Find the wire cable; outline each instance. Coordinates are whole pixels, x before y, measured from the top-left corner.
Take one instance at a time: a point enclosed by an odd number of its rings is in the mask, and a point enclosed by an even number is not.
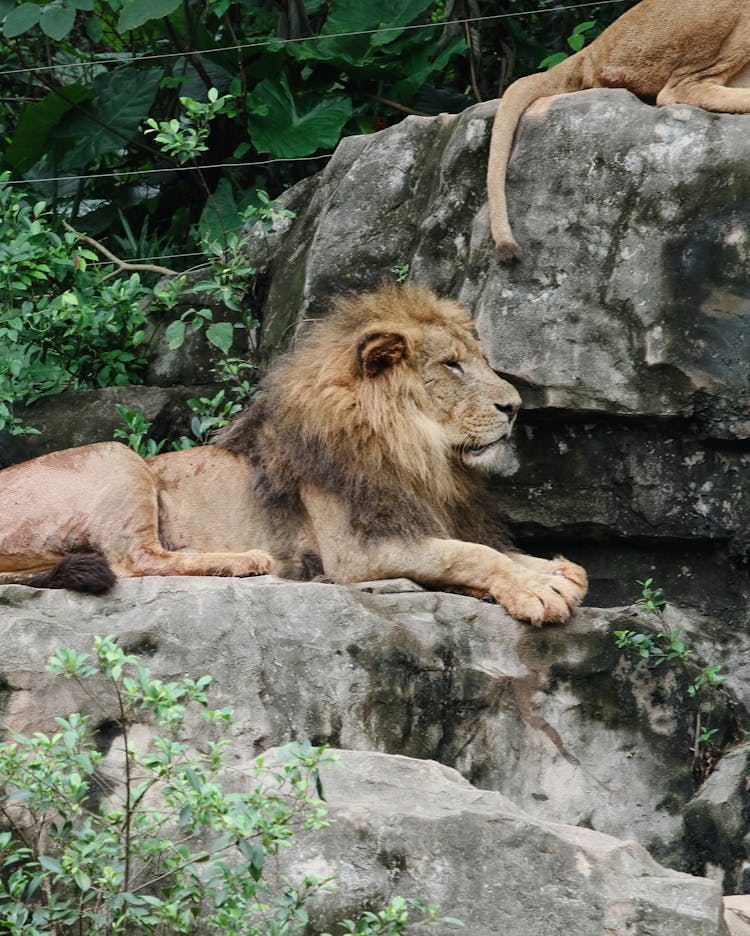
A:
[[[286,39],[280,38],[267,39],[207,49],[176,52],[155,53],[141,56],[121,56],[99,59],[95,58],[84,61],[4,70],[0,70],[0,76],[8,76],[91,66],[116,64],[137,63],[183,57],[188,55],[197,56],[244,50],[253,48],[276,47],[298,43],[347,38],[395,32],[399,33],[423,29],[443,28],[450,25],[461,25],[558,12],[564,12],[596,6],[607,6],[623,2],[623,0],[587,0],[587,2],[545,8],[532,11],[519,11],[443,21],[402,26],[382,27],[366,30],[336,33]]]
[[[177,166],[154,169],[115,170],[116,171],[31,179],[6,180],[5,185],[24,185],[31,186],[38,184],[88,179],[117,178],[178,172],[200,171],[210,169],[256,167],[263,167],[276,163],[293,163],[331,158],[333,152],[322,154],[301,157],[285,158],[270,158],[266,160],[243,162],[210,164],[194,166]]]

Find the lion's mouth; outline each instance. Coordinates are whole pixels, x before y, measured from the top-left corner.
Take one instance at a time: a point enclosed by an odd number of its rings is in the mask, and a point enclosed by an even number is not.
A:
[[[461,451],[463,455],[477,456],[482,454],[501,442],[505,440],[505,436],[503,435],[486,444],[476,445],[469,445],[465,444],[461,446]]]

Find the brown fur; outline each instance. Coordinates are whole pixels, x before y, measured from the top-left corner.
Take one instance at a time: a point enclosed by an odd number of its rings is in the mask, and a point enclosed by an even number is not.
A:
[[[338,301],[333,315],[313,327],[307,338],[272,368],[255,402],[218,435],[212,446],[161,455],[144,462],[115,442],[54,453],[0,473],[0,503],[10,505],[8,521],[0,531],[0,581],[19,581],[50,568],[71,551],[96,551],[105,556],[118,576],[164,574],[248,575],[269,571],[297,578],[326,577],[342,582],[404,575],[428,586],[493,596],[517,617],[539,623],[566,619],[585,593],[585,571],[563,559],[548,561],[509,551],[506,538],[485,522],[481,473],[494,469],[521,403],[516,390],[490,370],[461,307],[423,289],[388,286],[368,295]]]
[[[512,234],[508,218],[505,191],[506,172],[517,123],[527,107],[540,97],[592,88],[625,88],[642,97],[653,98],[658,106],[682,103],[724,113],[750,113],[750,5],[744,0],[643,0],[625,13],[588,46],[545,72],[521,78],[506,90],[498,106],[492,132],[487,176],[491,230],[498,258],[505,262],[521,259],[521,251]]]

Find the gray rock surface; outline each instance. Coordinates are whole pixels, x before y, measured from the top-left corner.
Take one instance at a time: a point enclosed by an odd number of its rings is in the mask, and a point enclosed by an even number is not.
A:
[[[725,910],[724,914],[725,922],[728,928],[730,936],[750,936],[750,896],[744,895],[732,895],[724,898]]]
[[[290,854],[282,856],[283,868],[297,880],[306,873],[334,874],[342,884],[340,892],[328,895],[314,916],[315,930],[356,912],[356,907],[383,905],[393,893],[419,896],[465,923],[465,929],[445,930],[470,936],[558,936],[575,933],[579,936],[646,936],[719,936],[724,933],[720,892],[716,883],[663,869],[641,847],[587,829],[545,822],[524,813],[501,794],[476,790],[454,771],[434,763],[375,753],[340,752],[341,762],[322,773],[331,826],[298,841]]]
[[[113,633],[161,678],[211,673],[216,689],[215,707],[232,703],[237,714],[235,754],[239,764],[273,745],[300,738],[349,749],[374,750],[436,760],[455,768],[478,787],[500,791],[532,815],[638,840],[669,865],[703,872],[707,854],[685,849],[682,811],[695,792],[692,764],[694,705],[677,670],[636,671],[616,648],[612,631],[634,626],[634,619],[618,611],[580,609],[568,626],[534,630],[509,618],[499,607],[459,596],[419,591],[406,582],[347,588],[321,584],[291,584],[269,579],[154,578],[121,580],[109,596],[100,598],[10,586],[0,587],[0,720],[28,733],[50,722],[53,715],[81,708],[91,712],[91,701],[68,683],[43,672],[46,659],[60,645],[88,651],[93,633]],[[733,714],[720,706],[711,714],[719,745],[730,736]],[[733,839],[741,851],[743,829]]]
[[[750,826],[748,782],[750,778],[750,745],[744,744],[725,754],[711,774],[684,810],[684,823],[687,848],[704,868],[712,868],[714,876],[722,880],[726,893],[746,894],[750,889],[750,865],[747,847],[750,842]]]
[[[230,766],[241,771],[261,752],[292,739],[305,737],[344,749],[341,765],[323,776],[332,828],[296,845],[281,871],[338,874],[340,891],[326,900],[317,922],[322,927],[397,893],[439,903],[443,912],[463,919],[471,936],[581,933],[722,936],[720,883],[664,870],[638,846],[603,833],[637,839],[673,865],[696,863],[683,842],[681,810],[694,792],[690,766],[690,701],[674,672],[635,673],[616,651],[611,631],[634,623],[619,611],[580,610],[568,626],[533,630],[509,618],[500,608],[460,596],[424,592],[406,582],[369,583],[359,587],[284,583],[270,579],[154,578],[123,580],[104,598],[10,586],[0,587],[0,720],[23,732],[50,729],[54,715],[78,710],[90,715],[111,744],[111,714],[77,684],[45,672],[45,660],[60,645],[88,652],[94,633],[112,633],[158,677],[213,675],[211,707],[235,707]],[[717,727],[726,732],[728,715],[715,713]]]

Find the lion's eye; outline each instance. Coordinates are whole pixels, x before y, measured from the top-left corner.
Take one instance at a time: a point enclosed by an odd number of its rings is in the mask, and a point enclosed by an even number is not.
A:
[[[464,373],[463,367],[458,361],[454,360],[450,360],[442,362],[444,366],[456,374],[461,375]]]

